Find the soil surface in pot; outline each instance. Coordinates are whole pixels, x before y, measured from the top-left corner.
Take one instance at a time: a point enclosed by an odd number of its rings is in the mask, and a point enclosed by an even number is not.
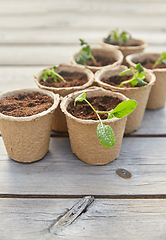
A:
[[[58,76],[57,78],[57,82],[54,82],[53,78],[50,75],[48,78],[45,83],[41,78],[40,83],[40,84],[49,87],[53,87],[57,88],[66,87],[81,86],[88,82],[88,79],[86,74],[85,73],[77,72],[72,72],[62,71],[58,73],[67,81],[65,82],[63,82]]]
[[[100,67],[109,65],[114,63],[115,62],[116,62],[115,58],[111,57],[107,58],[109,57],[100,56],[96,55],[97,56],[94,56],[97,62],[97,64],[93,64],[95,63],[91,60],[93,59],[89,59],[87,63],[88,66],[93,66]]]
[[[148,68],[146,69],[155,69],[162,68],[166,68],[166,65],[162,63],[160,63],[154,68],[153,68],[153,64],[156,62],[152,60],[147,58],[148,59],[146,59],[142,62],[140,62],[143,67]],[[139,63],[139,62],[136,62],[136,64]]]
[[[102,78],[101,81],[110,85],[117,87],[119,87],[120,83],[127,80],[131,79],[131,76],[127,76],[127,75],[120,76],[116,75],[117,76],[112,76],[108,78]],[[129,82],[128,84],[124,84],[123,87],[124,88],[130,88],[141,87],[139,86],[131,86]],[[143,80],[147,82],[145,78],[145,80]]]
[[[106,42],[104,42],[108,44],[117,46],[122,47],[136,47],[141,45],[137,44],[128,44],[130,43],[123,44],[119,45],[121,44],[118,44],[118,42],[108,42],[110,43]]]
[[[130,77],[132,76],[123,75],[125,76],[121,76],[115,75],[117,76],[112,76],[108,78],[102,78],[101,81],[108,84],[113,86],[115,87],[119,87],[120,83],[124,81],[126,81],[132,78]],[[141,87],[137,85],[135,86],[131,86],[130,83],[126,83],[128,84],[124,84],[123,87],[124,88],[130,88]],[[145,78],[144,81],[148,83],[148,80],[147,82]]]
[[[0,100],[0,112],[3,114],[10,116],[19,117],[23,117],[35,115],[35,114],[40,113],[50,108],[53,104],[54,100],[49,96],[48,95],[37,92],[33,92],[31,93],[21,93],[11,96],[9,96]]]
[[[91,108],[85,101],[79,102],[76,103],[76,106],[74,106],[74,101],[70,102],[67,108],[67,111],[74,116],[81,119],[85,119],[90,120],[88,119],[94,120],[98,120],[98,118],[95,113]],[[115,108],[118,104],[122,102],[123,101],[118,98],[117,98],[110,96],[102,96],[98,97],[92,97],[87,99],[91,104],[94,108],[95,110],[102,111],[110,111],[110,110]],[[103,114],[100,114],[101,119],[107,119],[108,115],[107,113]]]

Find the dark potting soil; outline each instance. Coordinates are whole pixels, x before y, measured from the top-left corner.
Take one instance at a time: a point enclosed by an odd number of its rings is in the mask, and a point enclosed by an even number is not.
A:
[[[148,69],[153,69],[153,68],[153,64],[156,62],[150,59],[145,59],[142,63],[141,61],[142,66]],[[159,63],[154,69],[161,68],[166,68],[166,65],[162,63]]]
[[[50,97],[48,95],[37,92],[33,92],[31,93],[21,93],[11,96],[9,96],[0,100],[0,112],[6,115],[11,116],[18,117],[22,117],[31,116],[35,114],[40,113],[50,108],[53,104],[53,99]]]
[[[40,83],[41,84],[48,87],[55,87],[57,88],[66,87],[81,86],[88,82],[88,79],[86,74],[85,73],[77,72],[72,72],[62,71],[58,73],[67,81],[65,82],[63,82],[58,76],[57,78],[57,82],[54,82],[53,78],[50,75],[48,78],[45,83],[41,78]]]
[[[93,59],[89,59],[87,63],[88,66],[95,66],[100,67],[105,66],[111,64],[112,64],[116,61],[112,56],[112,58],[97,56],[98,55],[94,56],[97,62],[96,66],[93,61],[91,60]]]
[[[101,81],[105,83],[109,84],[116,87],[119,87],[120,83],[127,80],[131,79],[131,76],[124,75],[122,76],[112,76],[108,78],[102,78]],[[123,87],[124,88],[131,88],[138,87],[137,85],[135,86],[131,86],[129,82],[128,84],[124,84]],[[145,78],[144,82],[145,81],[147,82]]]
[[[129,43],[119,45],[118,43],[114,42],[109,42],[111,43],[106,43],[112,45],[118,46],[122,47],[120,46],[125,47],[132,47],[141,46],[138,44],[127,44]]]
[[[89,105],[84,101],[80,102],[76,102],[76,106],[74,106],[74,101],[73,101],[68,105],[67,110],[68,112],[74,116],[81,119],[85,119],[90,120],[88,119],[94,120],[98,120],[97,116],[96,115]],[[94,108],[95,110],[102,111],[108,111],[115,108],[118,104],[122,102],[119,98],[117,98],[109,96],[103,96],[99,97],[92,97],[87,99],[91,104]],[[101,118],[102,119],[106,119],[108,116],[108,114],[106,113],[104,114],[99,114]]]

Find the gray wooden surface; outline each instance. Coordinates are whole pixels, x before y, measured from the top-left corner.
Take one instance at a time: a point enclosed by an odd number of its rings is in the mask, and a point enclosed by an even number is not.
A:
[[[166,147],[166,107],[158,110],[146,110],[143,120],[139,130],[124,137],[120,155],[114,162],[104,166],[91,166],[79,160],[71,151],[68,135],[60,136],[53,131],[48,154],[42,160],[32,164],[20,164],[8,158],[1,136],[0,140],[0,214],[1,218],[0,229],[0,240],[30,240],[34,239],[41,240],[64,239],[71,240],[78,239],[83,240],[87,239],[146,240],[166,239]],[[138,1],[132,0],[72,0],[68,1],[40,0],[0,0],[0,92],[18,88],[36,87],[32,76],[45,67],[65,62],[69,63],[71,54],[79,49],[79,38],[83,38],[92,45],[98,45],[99,40],[107,35],[109,31],[117,27],[132,33],[133,37],[147,41],[148,45],[146,52],[161,52],[166,51],[166,0],[142,0]],[[60,228],[55,234],[50,229],[84,196],[93,196],[94,200],[86,210],[81,213],[70,225]],[[133,176],[129,179],[120,178],[115,171],[120,168],[128,170]]]

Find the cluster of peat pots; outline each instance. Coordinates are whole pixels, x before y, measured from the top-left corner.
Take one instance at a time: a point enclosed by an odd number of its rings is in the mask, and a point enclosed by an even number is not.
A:
[[[166,96],[166,67],[165,62],[154,65],[161,55],[157,53],[144,53],[143,51],[147,44],[143,41],[134,39],[130,37],[122,36],[125,40],[123,44],[114,39],[110,35],[106,38],[101,40],[101,47],[90,47],[84,40],[80,40],[82,47],[80,51],[71,56],[71,64],[61,64],[58,66],[53,66],[42,70],[33,77],[38,87],[34,88],[16,90],[5,92],[0,94],[0,131],[9,157],[19,162],[29,163],[42,159],[46,154],[49,148],[50,134],[52,130],[59,132],[68,132],[72,151],[78,158],[87,163],[95,165],[101,165],[109,163],[119,156],[124,133],[130,133],[137,130],[140,126],[142,121],[145,109],[157,109],[165,106]]]

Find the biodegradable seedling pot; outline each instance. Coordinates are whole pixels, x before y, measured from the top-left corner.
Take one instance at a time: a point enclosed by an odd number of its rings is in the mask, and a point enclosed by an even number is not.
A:
[[[92,47],[91,50],[93,57],[100,56],[103,58],[107,57],[108,59],[109,57],[111,61],[113,57],[115,60],[115,62],[111,64],[104,66],[101,67],[95,66],[84,65],[85,68],[89,69],[93,72],[95,73],[96,71],[100,70],[109,66],[109,67],[113,67],[122,63],[123,59],[123,55],[119,50],[115,49],[108,49],[101,47]],[[81,52],[80,50],[79,52],[77,52],[71,56],[71,63],[72,65],[81,66],[75,60],[77,57]]]
[[[23,117],[16,117],[5,115],[0,112],[0,126],[2,138],[4,142],[5,147],[9,157],[19,162],[30,163],[39,160],[45,156],[47,152],[49,147],[51,127],[52,124],[53,114],[59,103],[59,95],[43,90],[35,88],[31,88],[29,89],[22,89],[5,92],[0,94],[0,99],[20,93],[24,93],[39,92],[47,95],[51,97],[54,101],[52,106],[47,110],[37,114],[31,116]]]
[[[94,75],[90,70],[85,68],[82,66],[74,66],[65,64],[61,64],[59,65],[58,66],[59,70],[55,71],[58,73],[62,71],[71,72],[69,73],[76,72],[83,73],[87,76],[88,82],[83,85],[79,86],[67,87],[62,87],[60,88],[43,86],[40,82],[41,77],[44,71],[44,70],[41,71],[34,76],[34,80],[38,86],[39,88],[44,89],[57,93],[61,96],[60,99],[68,94],[73,92],[76,91],[90,87],[93,84],[94,80]],[[58,106],[54,113],[53,121],[52,126],[52,130],[59,132],[66,132],[68,131],[67,126],[65,115],[62,112],[60,108],[60,105],[58,105]]]
[[[128,100],[125,96],[119,93],[115,93],[98,87],[92,87],[92,88],[70,94],[65,97],[64,98],[61,103],[60,106],[62,110],[66,116],[67,122],[70,141],[71,146],[73,153],[75,153],[78,158],[87,163],[94,165],[103,165],[108,163],[112,161],[118,157],[120,152],[125,126],[127,118],[126,116],[122,118],[115,118],[103,120],[103,123],[109,125],[113,129],[115,137],[115,145],[110,148],[103,146],[99,141],[97,135],[97,125],[99,124],[99,120],[89,120],[77,118],[75,117],[66,110],[70,102],[74,100],[79,95],[85,91],[87,98],[92,97],[106,96],[110,96],[117,97],[123,101]]]
[[[124,59],[123,58],[123,62],[122,64],[126,65],[126,61],[125,58],[126,56],[134,53],[138,53],[143,51],[147,46],[147,43],[141,40],[132,38],[127,40],[127,44],[126,46],[122,46],[106,43],[104,41],[104,37],[99,43],[104,47],[108,49],[117,49],[121,51],[123,55]]]
[[[109,84],[103,82],[101,79],[105,77],[110,78],[108,77],[120,75],[119,74],[124,70],[128,68],[127,67],[122,65],[116,67],[99,71],[95,73],[95,81],[99,86],[111,91],[118,92],[123,94],[130,99],[132,99],[136,100],[138,104],[135,110],[128,116],[125,131],[125,133],[130,133],[136,130],[140,127],[143,117],[146,106],[151,88],[155,81],[155,75],[149,72],[146,72],[146,78],[149,83],[145,86],[137,87],[124,88],[126,87],[116,87]],[[131,75],[131,72],[126,74]]]
[[[156,81],[154,85],[152,87],[147,104],[147,109],[157,109],[161,108],[165,105],[166,99],[166,80],[165,82],[166,74],[166,67],[164,68],[162,68],[148,69],[144,67],[145,70],[148,71],[152,73],[156,76]],[[158,53],[140,53],[138,54],[132,54],[126,57],[126,60],[129,65],[135,67],[136,65],[136,63],[146,61],[144,60],[149,59],[155,62],[159,57],[161,55]]]

